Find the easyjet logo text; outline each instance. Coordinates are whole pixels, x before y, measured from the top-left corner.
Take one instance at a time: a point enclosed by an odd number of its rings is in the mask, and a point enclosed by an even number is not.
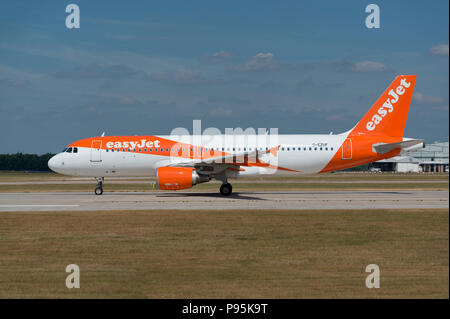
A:
[[[406,79],[402,79],[399,86],[395,90],[391,89],[388,94],[389,96],[381,107],[380,107],[375,115],[373,115],[371,121],[367,122],[366,126],[367,130],[372,131],[375,129],[378,124],[382,122],[383,118],[389,113],[393,112],[395,105],[399,100],[400,96],[406,92],[406,89],[410,87],[411,83],[406,81]]]
[[[115,141],[116,142],[111,141],[106,143],[106,147],[109,148],[133,148],[131,149],[138,148],[142,148],[146,147],[147,148],[158,147],[160,146],[160,142],[159,140],[151,141],[147,141],[146,139],[142,139],[139,141],[123,141],[125,142]]]

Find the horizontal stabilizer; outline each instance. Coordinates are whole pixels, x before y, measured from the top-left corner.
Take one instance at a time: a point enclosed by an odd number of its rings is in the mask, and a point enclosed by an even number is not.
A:
[[[406,139],[402,142],[392,143],[378,143],[373,145],[372,147],[373,151],[380,154],[384,154],[395,149],[400,149],[405,152],[420,149],[425,147],[425,141],[423,140],[411,139]]]

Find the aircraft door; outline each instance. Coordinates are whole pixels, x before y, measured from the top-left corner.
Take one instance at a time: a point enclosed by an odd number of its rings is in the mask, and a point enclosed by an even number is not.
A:
[[[101,151],[102,141],[100,140],[93,140],[91,146],[90,161],[93,162],[101,162]]]
[[[351,160],[352,158],[352,143],[351,139],[346,139],[342,145],[342,160]]]

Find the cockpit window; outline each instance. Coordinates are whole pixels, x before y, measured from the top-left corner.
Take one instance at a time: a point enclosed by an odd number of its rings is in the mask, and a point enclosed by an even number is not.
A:
[[[72,153],[72,147],[69,147],[66,152],[71,153]]]
[[[73,153],[78,153],[78,148],[76,147],[73,148]]]
[[[66,152],[68,148],[64,148],[62,151],[62,152]]]

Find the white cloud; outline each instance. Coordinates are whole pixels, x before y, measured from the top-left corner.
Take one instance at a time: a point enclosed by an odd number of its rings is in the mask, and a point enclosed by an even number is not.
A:
[[[247,62],[243,65],[239,66],[235,66],[230,69],[243,72],[250,72],[268,70],[275,69],[277,65],[277,62],[273,53],[259,53],[253,57]]]
[[[429,51],[430,54],[433,55],[445,56],[449,56],[449,44],[440,44],[432,47]]]
[[[445,101],[444,98],[440,97],[434,96],[425,95],[419,92],[415,92],[413,97],[414,101],[420,104],[433,104],[442,103]]]
[[[201,61],[206,62],[217,63],[222,62],[227,59],[233,56],[233,53],[225,51],[222,50],[222,51],[217,52],[210,55],[209,53],[204,54],[200,59]]]
[[[344,59],[337,60],[331,60],[319,62],[315,62],[309,63],[285,65],[281,64],[277,65],[285,69],[300,71],[308,71],[321,70],[337,72],[346,72],[369,73],[393,72],[393,69],[387,65],[377,61],[363,60],[365,61],[355,62]]]
[[[360,62],[354,63],[352,70],[354,72],[385,72],[390,70],[390,68],[384,64],[379,62],[373,61],[364,61]]]

